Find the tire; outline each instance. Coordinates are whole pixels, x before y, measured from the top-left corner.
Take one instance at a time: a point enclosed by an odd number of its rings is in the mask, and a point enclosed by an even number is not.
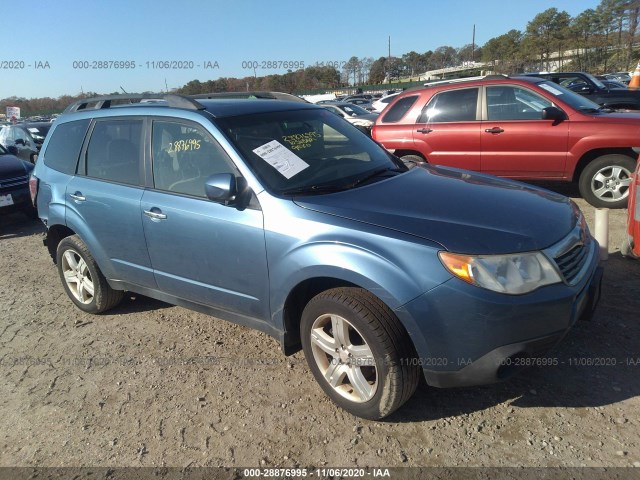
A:
[[[115,290],[110,287],[84,242],[76,234],[63,239],[58,246],[56,255],[58,271],[64,288],[67,294],[77,307],[86,312],[96,314],[109,310],[120,303],[124,295],[123,291]]]
[[[631,184],[631,178],[636,166],[636,160],[626,155],[618,154],[607,154],[596,158],[587,165],[582,172],[579,179],[579,189],[582,196],[588,203],[597,208],[610,208],[615,209],[627,207],[629,189]]]
[[[301,329],[301,339],[306,359],[315,378],[327,395],[339,406],[355,416],[373,420],[380,419],[392,413],[407,401],[416,390],[421,374],[420,368],[415,361],[415,350],[406,332],[393,312],[379,299],[367,291],[356,288],[336,288],[320,293],[307,304],[302,314]],[[334,337],[334,330],[342,332]]]

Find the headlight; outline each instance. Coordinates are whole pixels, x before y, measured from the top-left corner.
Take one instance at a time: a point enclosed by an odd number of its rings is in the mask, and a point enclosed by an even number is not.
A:
[[[455,276],[471,284],[501,293],[516,295],[530,292],[540,287],[562,281],[559,275],[547,257],[540,252],[533,252],[507,255],[473,256],[464,255],[441,251],[438,256],[446,268]]]

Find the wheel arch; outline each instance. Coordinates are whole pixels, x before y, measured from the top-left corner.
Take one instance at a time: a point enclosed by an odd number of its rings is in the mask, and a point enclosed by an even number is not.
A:
[[[590,150],[581,156],[576,165],[573,172],[572,179],[574,182],[578,182],[583,171],[590,162],[603,155],[616,154],[624,155],[634,159],[634,161],[637,157],[637,155],[631,147],[621,147],[617,148],[599,148]]]
[[[52,259],[54,264],[58,263],[57,262],[57,249],[60,242],[65,238],[77,234],[72,229],[64,225],[58,224],[49,227],[47,231],[46,244],[47,248]]]
[[[420,152],[416,150],[406,149],[398,149],[393,152],[395,156],[400,158],[407,155],[415,155],[420,157],[424,160],[422,161],[428,162],[427,158]]]

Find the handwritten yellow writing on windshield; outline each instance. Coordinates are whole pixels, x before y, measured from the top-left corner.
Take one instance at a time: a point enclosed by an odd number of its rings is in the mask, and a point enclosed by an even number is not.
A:
[[[297,151],[305,149],[311,146],[314,141],[321,137],[318,133],[314,131],[306,133],[288,135],[283,137],[284,141],[289,144],[291,149]]]

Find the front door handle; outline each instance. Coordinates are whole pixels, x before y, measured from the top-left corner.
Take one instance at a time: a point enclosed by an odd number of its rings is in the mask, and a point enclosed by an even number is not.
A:
[[[427,128],[421,128],[417,130],[417,132],[425,134],[427,134],[433,131],[433,129]]]
[[[494,128],[486,129],[485,128],[485,132],[489,133],[496,134],[504,132],[504,129],[497,127],[492,127]]]
[[[149,210],[144,210],[144,214],[149,217],[153,220],[163,220],[167,218],[167,215],[163,213],[162,212],[159,208],[155,207],[154,207]]]
[[[77,202],[82,202],[86,200],[86,197],[82,195],[82,193],[78,191],[74,192],[76,193],[70,194],[70,197]]]

